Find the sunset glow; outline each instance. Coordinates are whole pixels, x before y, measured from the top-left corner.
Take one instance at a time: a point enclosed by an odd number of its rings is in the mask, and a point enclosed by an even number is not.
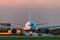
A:
[[[55,1],[57,0],[0,0],[0,6],[7,6],[11,7],[10,6],[16,7],[20,7],[24,6],[22,7],[27,6],[31,6],[29,5],[36,7],[36,6],[39,7],[43,7],[41,6],[45,7],[43,6],[48,7],[53,7],[51,6],[55,7],[58,6],[56,7],[60,6],[59,4],[60,2],[59,3],[60,0]]]
[[[60,8],[59,10],[60,6],[59,3],[60,5],[60,0],[0,0],[0,22],[2,23],[3,22],[4,23],[9,22],[7,23],[12,23],[13,26],[14,23],[19,24],[24,24],[28,21],[28,17],[29,13],[28,15],[29,11],[29,7],[31,6],[31,10],[32,12],[31,11],[32,15],[32,19],[37,23],[48,23],[50,25],[54,25],[58,24],[59,26],[60,22],[60,18],[59,20],[60,14],[60,10],[59,12]],[[58,15],[57,17],[55,16]],[[37,19],[37,20],[36,21],[36,19]],[[54,22],[54,20],[55,20],[55,21]],[[57,20],[57,21],[56,22],[56,20]],[[59,22],[58,23],[58,21],[59,21]]]

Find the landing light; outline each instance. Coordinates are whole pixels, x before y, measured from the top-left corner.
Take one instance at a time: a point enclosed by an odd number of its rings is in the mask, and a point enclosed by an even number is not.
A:
[[[24,28],[23,28],[24,30],[26,29]]]
[[[32,31],[28,32],[31,34],[32,34]]]

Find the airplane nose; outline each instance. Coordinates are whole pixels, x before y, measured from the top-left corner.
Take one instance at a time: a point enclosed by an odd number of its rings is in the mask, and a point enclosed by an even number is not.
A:
[[[36,23],[32,21],[30,21],[26,23],[25,27],[31,29],[35,29],[36,27]]]

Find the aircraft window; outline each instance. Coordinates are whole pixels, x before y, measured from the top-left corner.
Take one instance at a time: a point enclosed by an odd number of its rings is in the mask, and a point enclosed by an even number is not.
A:
[[[31,25],[27,25],[30,26],[34,26],[33,22]]]

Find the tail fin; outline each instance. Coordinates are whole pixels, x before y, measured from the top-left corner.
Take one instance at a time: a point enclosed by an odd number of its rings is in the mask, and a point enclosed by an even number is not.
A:
[[[31,21],[31,7],[29,7],[29,21]]]

